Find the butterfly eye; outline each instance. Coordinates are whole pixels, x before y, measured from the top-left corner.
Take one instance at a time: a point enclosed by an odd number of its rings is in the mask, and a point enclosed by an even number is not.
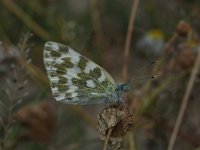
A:
[[[118,90],[118,88],[116,88],[115,91],[116,93]]]
[[[117,92],[121,90],[121,87],[119,86],[114,90]]]

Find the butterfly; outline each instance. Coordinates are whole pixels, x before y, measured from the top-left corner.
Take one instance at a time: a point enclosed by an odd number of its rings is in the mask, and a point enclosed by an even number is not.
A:
[[[83,56],[69,47],[65,45],[58,43],[49,41],[45,43],[45,46],[43,55],[44,63],[50,83],[52,94],[56,100],[68,104],[78,104],[82,105],[91,104],[97,104],[104,103],[113,104],[118,102],[124,102],[123,97],[123,93],[129,91],[132,85],[131,83],[117,84],[108,72],[103,68],[98,65],[94,62],[87,58]]]

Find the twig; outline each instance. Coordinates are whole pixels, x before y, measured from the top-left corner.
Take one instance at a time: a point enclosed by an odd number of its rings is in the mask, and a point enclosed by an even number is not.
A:
[[[174,146],[176,139],[181,123],[183,119],[184,113],[189,100],[190,95],[195,81],[196,77],[200,67],[200,47],[199,45],[198,51],[198,55],[195,62],[192,72],[190,76],[190,77],[186,90],[185,94],[183,98],[179,112],[177,117],[173,131],[171,136],[170,139],[169,143],[168,148],[167,150],[172,150]]]
[[[106,138],[104,144],[103,150],[106,150],[107,149],[107,145],[111,134],[113,129],[114,128],[110,128],[108,131],[107,137]]]
[[[174,33],[172,36],[165,45],[163,50],[163,54],[164,53],[169,50],[169,49],[171,46],[176,40],[178,36],[178,34],[179,33],[175,32]]]
[[[131,13],[130,15],[128,28],[127,33],[125,45],[124,52],[124,60],[123,69],[122,74],[123,72],[123,77],[124,81],[126,81],[128,77],[128,68],[129,58],[130,46],[132,37],[133,27],[134,23],[137,10],[138,6],[139,0],[134,0],[132,4]]]
[[[94,29],[94,31],[96,35],[97,41],[100,40],[101,40],[102,34],[102,29],[100,15],[99,8],[99,4],[98,6],[99,1],[97,0],[90,0],[91,13],[92,21]]]
[[[200,142],[199,140],[200,136],[196,135],[198,136],[195,136],[189,132],[188,132],[184,130],[180,130],[179,136],[182,142],[192,145],[193,147],[197,147],[200,146]],[[164,131],[168,131],[166,132],[171,133],[173,129],[171,126],[172,125],[169,125],[164,121],[158,117],[154,116],[156,115],[151,115],[150,118],[156,125],[157,127],[158,125],[160,129]]]
[[[135,139],[133,138],[134,132],[133,134],[132,132],[128,134],[129,150],[136,150],[135,145]]]
[[[128,68],[129,58],[130,46],[132,37],[133,27],[135,19],[138,6],[139,2],[139,0],[133,0],[132,4],[131,13],[129,18],[129,22],[128,27],[126,38],[124,50],[124,61],[122,71],[123,80],[126,81],[127,81],[128,77]],[[133,140],[129,135],[128,139],[129,137],[129,144],[132,148],[132,141],[133,143],[132,139]]]
[[[27,25],[27,27],[28,27],[35,33],[40,37],[43,39],[49,39],[50,37],[49,33],[47,32],[40,26],[20,8],[14,1],[8,0],[1,0],[0,2],[2,2],[6,8],[19,18],[23,23]]]

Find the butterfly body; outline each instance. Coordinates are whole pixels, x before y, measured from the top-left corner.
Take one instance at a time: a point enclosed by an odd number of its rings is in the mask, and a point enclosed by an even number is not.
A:
[[[53,95],[56,100],[68,104],[79,104],[83,105],[85,104],[108,103],[114,103],[122,101],[122,94],[130,89],[130,84],[128,83],[121,84],[117,84],[113,79],[108,72],[98,65],[87,58],[81,55],[69,47],[65,45],[54,42],[46,42],[44,50],[44,62],[48,77],[49,78],[52,92]]]

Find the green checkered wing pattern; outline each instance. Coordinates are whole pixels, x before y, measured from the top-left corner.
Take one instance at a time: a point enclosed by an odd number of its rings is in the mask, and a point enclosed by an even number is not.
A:
[[[103,103],[106,101],[110,102],[114,101],[111,98],[114,93],[115,88],[116,84],[112,77],[110,76],[108,72],[98,65],[87,58],[81,55],[69,47],[65,45],[54,42],[50,42],[45,43],[44,54],[43,53],[45,67],[47,72],[48,77],[50,82],[52,94],[56,100],[69,104],[88,104]]]

